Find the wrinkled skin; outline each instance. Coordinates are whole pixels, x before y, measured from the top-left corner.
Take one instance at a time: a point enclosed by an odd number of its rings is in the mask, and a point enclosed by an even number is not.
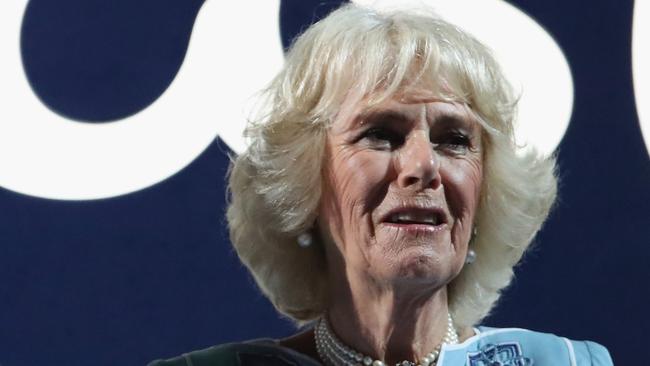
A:
[[[482,160],[480,127],[462,105],[420,98],[413,100],[389,100],[367,113],[361,113],[361,106],[349,110],[343,109],[332,125],[328,136],[325,169],[326,178],[319,218],[322,234],[335,244],[347,267],[351,267],[371,277],[377,282],[432,283],[443,287],[460,272],[466,253],[474,215],[478,202],[482,177]],[[443,211],[447,221],[444,228],[430,231],[395,227],[384,222],[384,216],[394,208],[411,204],[438,207]]]
[[[318,218],[318,229],[325,245],[331,286],[330,293],[329,317],[333,327],[342,340],[361,351],[388,361],[413,360],[430,351],[441,339],[445,331],[447,308],[446,285],[459,274],[464,264],[479,198],[483,172],[481,128],[465,106],[411,93],[388,100],[368,111],[360,98],[348,97],[329,129],[323,172],[324,184]],[[424,222],[420,219],[406,222],[394,220],[394,212],[418,212],[437,217],[436,222]]]

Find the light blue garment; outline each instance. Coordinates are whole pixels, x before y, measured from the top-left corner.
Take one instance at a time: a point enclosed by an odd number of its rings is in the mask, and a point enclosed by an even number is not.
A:
[[[607,366],[613,365],[608,352],[604,347],[596,343],[587,341],[573,341],[555,335],[514,328],[506,328],[500,329],[484,327],[475,328],[476,334],[460,344],[443,346],[437,366]],[[225,344],[185,354],[174,359],[153,361],[149,366],[316,366],[322,365],[319,361],[288,348],[282,347],[276,339],[260,339],[246,342]]]
[[[460,344],[443,346],[437,366],[456,366],[460,365],[473,366],[526,366],[530,365],[539,366],[605,366],[614,365],[606,348],[596,343],[588,341],[573,341],[556,335],[515,328],[504,328],[500,329],[484,327],[475,328],[477,334]]]

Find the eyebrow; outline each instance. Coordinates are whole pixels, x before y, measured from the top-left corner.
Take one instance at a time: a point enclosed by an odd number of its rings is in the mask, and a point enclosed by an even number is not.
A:
[[[355,118],[354,127],[358,127],[368,122],[372,123],[377,122],[383,120],[398,122],[405,122],[410,120],[411,118],[408,114],[393,110],[387,109],[374,109],[360,114]]]
[[[353,126],[354,129],[363,125],[367,122],[371,123],[385,120],[388,122],[406,122],[411,120],[412,118],[409,114],[394,110],[388,109],[374,109],[360,114],[356,117]],[[439,125],[450,126],[457,124],[469,127],[471,126],[472,118],[456,111],[438,111],[438,114],[435,118],[435,124]]]
[[[468,116],[457,113],[447,113],[445,112],[436,118],[436,124],[441,125],[444,127],[448,127],[458,125],[465,127],[471,128],[472,126],[473,118]]]

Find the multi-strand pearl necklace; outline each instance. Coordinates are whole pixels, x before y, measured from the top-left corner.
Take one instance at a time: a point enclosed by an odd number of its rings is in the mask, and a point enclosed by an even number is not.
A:
[[[372,358],[354,350],[344,344],[335,336],[331,330],[326,317],[322,317],[318,322],[315,329],[315,336],[317,352],[326,365],[331,366],[338,366],[342,365],[349,366],[359,365],[368,366],[386,366],[386,363],[380,360],[373,360]],[[422,358],[419,363],[408,361],[402,361],[395,366],[431,366],[436,365],[437,361],[442,345],[447,344],[454,344],[458,343],[458,335],[453,325],[453,320],[448,313],[448,319],[447,330],[442,342],[431,352]]]

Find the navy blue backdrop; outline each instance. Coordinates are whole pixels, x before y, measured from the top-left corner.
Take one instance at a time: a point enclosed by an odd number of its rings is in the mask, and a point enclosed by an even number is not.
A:
[[[229,148],[217,138],[195,161],[172,177],[146,189],[119,197],[87,201],[63,201],[31,197],[0,188],[0,366],[81,365],[135,365],[223,342],[263,336],[280,337],[295,331],[291,324],[277,315],[270,304],[262,297],[230,248],[224,221],[225,177]],[[517,270],[517,278],[485,325],[522,327],[556,333],[575,339],[591,339],[608,346],[617,365],[629,365],[648,358],[644,337],[650,323],[647,311],[650,298],[650,164],[635,111],[630,54],[633,1],[613,0],[584,2],[552,0],[531,2],[510,1],[535,19],[554,37],[570,62],[575,88],[573,117],[558,151],[561,180],[559,204],[539,236],[538,243]],[[56,0],[31,0],[23,22],[21,44],[26,74],[37,96],[54,111],[84,123],[106,123],[141,110],[155,100],[171,82],[182,62],[201,0]],[[282,0],[279,25],[285,47],[308,24],[337,6],[340,1]],[[11,95],[2,95],[2,103],[11,103]],[[68,42],[70,33],[76,35],[77,42]]]

